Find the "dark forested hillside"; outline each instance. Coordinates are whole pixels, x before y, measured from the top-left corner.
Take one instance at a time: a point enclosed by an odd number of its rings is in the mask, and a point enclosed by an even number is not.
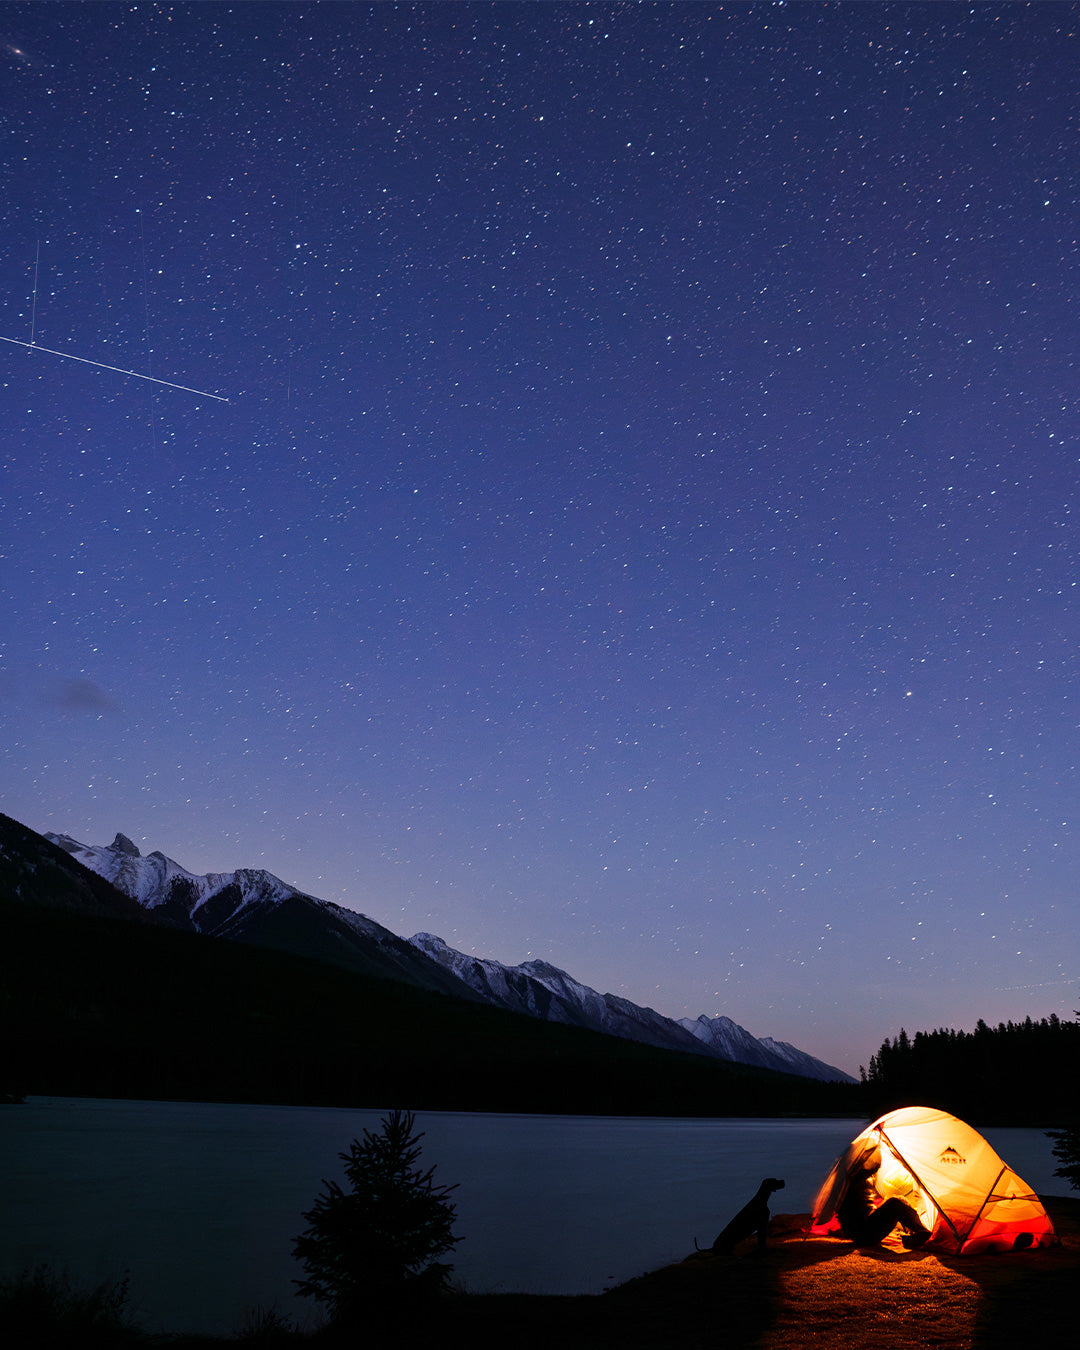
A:
[[[991,1027],[980,1019],[973,1032],[941,1029],[909,1036],[905,1030],[885,1041],[871,1061],[865,1077],[869,1109],[875,1114],[914,1103],[942,1108],[975,1123],[1038,1126],[1055,1125],[1080,1117],[1080,1022],[1064,1021],[1054,1015],[1039,1021],[1010,1022]]]
[[[342,1105],[575,1113],[722,1115],[852,1112],[859,1089],[643,1045],[579,1028],[556,1025],[392,979],[378,978],[314,959],[184,931],[162,923],[41,837],[0,815],[0,1092]]]
[[[319,962],[154,926],[0,901],[0,1061],[6,1089],[27,1093],[370,1106],[402,1104],[427,1108],[580,1113],[727,1115],[848,1112],[858,1089],[658,1049],[579,1029],[558,1026],[390,981],[362,977]]]

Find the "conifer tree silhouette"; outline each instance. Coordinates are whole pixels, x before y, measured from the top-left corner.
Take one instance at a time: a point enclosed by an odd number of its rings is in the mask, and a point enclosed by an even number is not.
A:
[[[1048,1136],[1055,1141],[1052,1151],[1054,1156],[1063,1164],[1054,1171],[1055,1176],[1067,1179],[1073,1189],[1080,1190],[1080,1122],[1075,1122],[1070,1126],[1059,1130],[1047,1131]]]
[[[447,1197],[456,1187],[434,1183],[434,1167],[424,1170],[417,1166],[423,1134],[414,1134],[415,1116],[397,1108],[382,1120],[380,1132],[364,1131],[362,1141],[354,1138],[348,1151],[341,1154],[349,1189],[324,1179],[325,1190],[302,1216],[309,1227],[295,1239],[293,1254],[304,1266],[308,1277],[295,1281],[299,1293],[327,1304],[332,1320],[347,1323],[371,1312],[372,1304],[381,1307],[445,1289],[452,1266],[437,1262],[461,1240],[453,1234],[456,1209]]]

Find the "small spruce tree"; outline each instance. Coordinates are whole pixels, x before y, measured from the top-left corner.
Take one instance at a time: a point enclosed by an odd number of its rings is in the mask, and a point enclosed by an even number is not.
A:
[[[1052,1152],[1063,1165],[1055,1169],[1054,1175],[1068,1180],[1071,1187],[1076,1190],[1080,1190],[1080,1122],[1076,1122],[1069,1127],[1059,1130],[1047,1131],[1048,1136],[1055,1141]]]
[[[350,1323],[373,1307],[400,1303],[403,1295],[414,1296],[444,1290],[452,1267],[437,1261],[461,1240],[452,1233],[456,1207],[446,1198],[455,1187],[434,1183],[434,1167],[425,1171],[417,1166],[423,1134],[414,1134],[415,1115],[396,1109],[383,1119],[378,1134],[365,1129],[362,1141],[354,1139],[348,1151],[340,1154],[349,1187],[347,1191],[334,1181],[324,1181],[325,1191],[302,1216],[309,1226],[295,1241],[293,1254],[304,1266],[308,1278],[295,1281],[300,1294],[326,1303],[333,1321]]]

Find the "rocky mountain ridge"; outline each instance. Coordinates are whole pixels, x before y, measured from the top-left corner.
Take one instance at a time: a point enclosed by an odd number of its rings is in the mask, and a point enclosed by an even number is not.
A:
[[[119,832],[109,846],[87,846],[67,835],[49,834],[47,838],[163,921],[194,931],[322,959],[358,972],[402,981],[462,998],[477,1000],[542,1020],[581,1027],[667,1049],[693,1053],[822,1080],[853,1081],[849,1075],[784,1042],[755,1037],[726,1016],[675,1020],[614,994],[597,992],[548,962],[532,961],[513,966],[459,952],[431,933],[419,933],[407,941],[364,915],[306,894],[262,869],[242,869],[229,873],[193,874],[157,850],[144,857],[131,840]]]

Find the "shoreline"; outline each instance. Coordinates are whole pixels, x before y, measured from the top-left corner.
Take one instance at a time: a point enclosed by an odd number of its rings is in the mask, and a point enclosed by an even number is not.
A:
[[[752,1239],[724,1257],[700,1252],[600,1294],[567,1299],[508,1295],[478,1296],[461,1323],[461,1332],[500,1334],[510,1325],[528,1327],[518,1344],[539,1349],[556,1341],[563,1350],[626,1350],[706,1350],[834,1350],[841,1341],[845,1350],[910,1350],[914,1344],[948,1350],[1012,1350],[1024,1344],[1069,1344],[1075,1335],[1075,1289],[1080,1278],[1080,1197],[1041,1197],[1058,1233],[1059,1245],[1026,1252],[952,1256],[888,1247],[857,1249],[843,1239],[806,1236],[809,1215],[775,1215],[767,1253],[760,1257]]]
[[[1058,1245],[1029,1251],[953,1257],[889,1246],[859,1250],[843,1239],[807,1236],[808,1214],[774,1214],[767,1253],[760,1255],[752,1239],[722,1257],[703,1251],[597,1294],[557,1295],[453,1293],[423,1306],[372,1315],[362,1332],[374,1345],[429,1346],[434,1342],[508,1336],[526,1350],[649,1350],[835,1350],[839,1339],[845,1350],[909,1350],[913,1343],[942,1350],[1012,1350],[1023,1344],[1068,1344],[1075,1335],[1075,1290],[1080,1279],[1080,1197],[1043,1196],[1043,1201],[1056,1229]],[[48,1344],[102,1350],[123,1346],[153,1350],[202,1350],[245,1346],[332,1347],[356,1344],[357,1330],[298,1332],[272,1313],[251,1316],[246,1330],[229,1337],[142,1332],[121,1327],[75,1328],[49,1336]],[[16,1327],[16,1344],[34,1344],[41,1325]]]

